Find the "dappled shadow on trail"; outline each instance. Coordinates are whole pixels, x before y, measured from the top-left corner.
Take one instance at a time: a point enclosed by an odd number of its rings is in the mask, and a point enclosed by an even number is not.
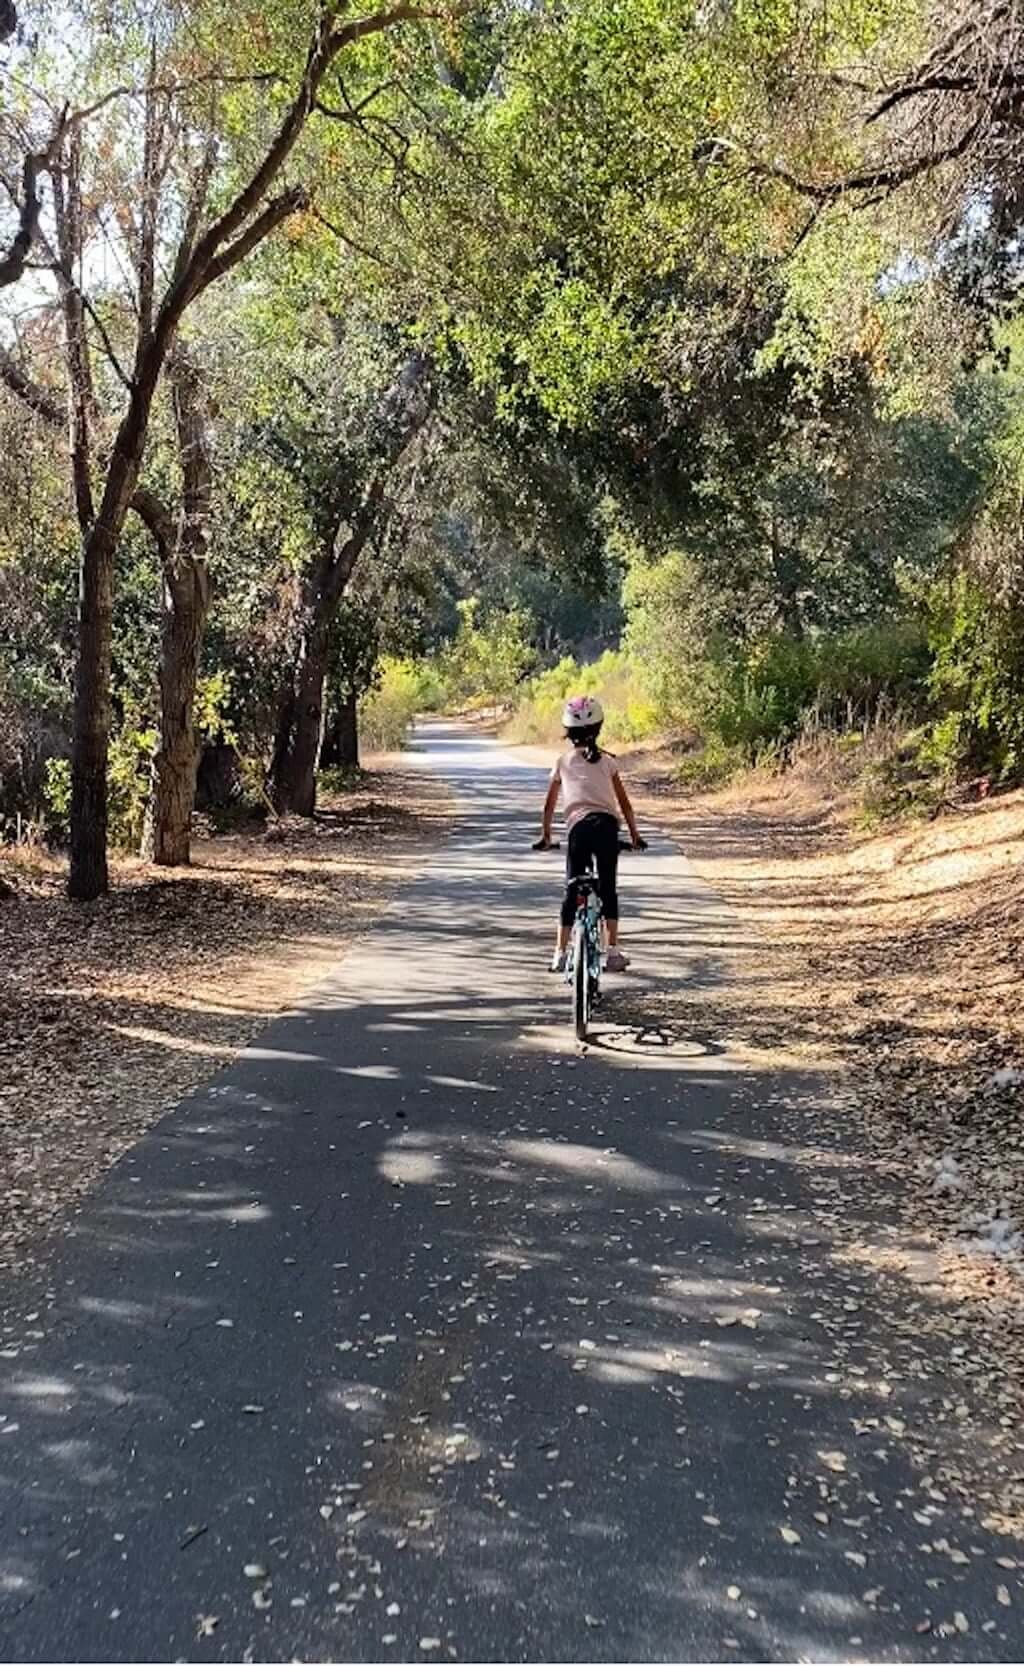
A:
[[[853,1249],[884,1252],[892,1225],[871,1173],[820,1109],[820,1083],[750,1064],[713,1033],[680,1057],[576,1050],[567,1033],[564,991],[540,969],[533,915],[558,893],[558,876],[542,857],[521,859],[526,813],[506,777],[474,776],[473,822],[331,980],[137,1146],[91,1199],[43,1282],[10,1306],[0,1413],[0,1616],[8,1657],[27,1659],[411,1659],[430,1652],[467,1660],[1015,1659],[1021,1650],[1016,1611],[996,1604],[993,1556],[1008,1548],[962,1508],[950,1467],[948,1362],[918,1347],[932,1292]],[[640,973],[615,996],[616,1022],[641,1024],[672,980],[713,982],[727,921],[666,848],[623,878]]]

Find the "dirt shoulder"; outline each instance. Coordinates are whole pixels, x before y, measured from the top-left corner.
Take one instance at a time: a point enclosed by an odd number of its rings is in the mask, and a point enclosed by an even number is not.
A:
[[[941,1237],[958,1281],[1011,1294],[1000,1264],[1017,1266],[1024,1209],[1024,1009],[1019,1001],[1024,958],[1024,792],[991,798],[930,821],[868,835],[854,826],[848,807],[804,782],[767,779],[689,800],[674,791],[667,762],[636,757],[630,771],[643,812],[676,834],[698,872],[727,900],[746,929],[737,933],[725,1016],[752,1044],[838,1067],[841,1091],[869,1149],[900,1163],[915,1187],[917,1220]]]
[[[325,799],[313,823],[292,818],[269,832],[258,829],[198,841],[190,869],[158,870],[132,859],[115,863],[111,895],[87,906],[66,901],[63,865],[31,851],[0,856],[0,875],[16,892],[0,902],[0,1193],[6,1202],[0,1222],[0,1267],[30,1260],[46,1229],[172,1104],[224,1065],[273,1017],[333,968],[347,945],[380,915],[401,883],[413,876],[453,815],[453,801],[441,782],[397,760],[381,760],[351,792]]]

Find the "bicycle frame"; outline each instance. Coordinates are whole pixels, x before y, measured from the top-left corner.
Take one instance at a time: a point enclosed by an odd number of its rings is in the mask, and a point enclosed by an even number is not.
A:
[[[566,962],[565,979],[573,991],[573,1012],[576,1035],[579,1040],[585,1041],[590,1014],[600,994],[601,958],[601,923],[603,912],[597,881],[590,873],[572,877],[566,888],[576,892],[576,910]]]

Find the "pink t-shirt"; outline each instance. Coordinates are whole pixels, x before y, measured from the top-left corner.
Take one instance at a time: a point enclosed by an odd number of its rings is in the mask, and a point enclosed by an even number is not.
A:
[[[593,764],[587,760],[582,749],[573,748],[558,758],[551,772],[550,782],[559,782],[563,812],[568,831],[586,815],[596,812],[610,814],[619,820],[620,812],[613,785],[618,775],[617,764],[612,757],[604,753]]]

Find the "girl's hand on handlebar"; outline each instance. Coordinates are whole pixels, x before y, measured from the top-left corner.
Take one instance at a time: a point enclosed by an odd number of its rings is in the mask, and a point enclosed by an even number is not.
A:
[[[645,851],[648,847],[647,842],[643,837],[638,834],[632,838],[631,845],[632,850],[639,852]]]
[[[547,836],[542,834],[542,836],[532,844],[531,848],[536,851],[544,851],[558,848],[557,842]]]

